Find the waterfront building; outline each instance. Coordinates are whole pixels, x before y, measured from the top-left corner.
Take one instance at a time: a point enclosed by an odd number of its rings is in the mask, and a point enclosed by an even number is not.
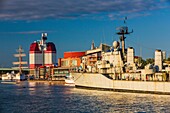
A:
[[[64,52],[64,58],[59,58],[58,61],[58,67],[56,67],[52,69],[52,74],[51,72],[52,76],[52,80],[64,81],[66,76],[69,76],[69,73],[72,71],[78,70],[78,68],[79,68],[82,61],[81,59],[83,58],[81,57],[85,55],[85,52],[81,51],[79,52]]]
[[[41,40],[35,41],[30,45],[29,55],[29,59],[30,73],[32,75],[34,75],[39,78],[39,75],[43,75],[41,76],[45,77],[46,71],[46,70],[50,70],[50,67],[54,67],[54,66],[56,63],[56,48],[54,43],[52,42],[46,42],[47,38],[47,34],[46,33],[42,33],[42,35]],[[48,71],[47,74],[49,73],[51,71]]]
[[[71,68],[75,68],[80,66],[81,62],[81,57],[85,55],[85,52],[64,52],[64,58],[59,58],[58,61],[58,66],[60,67]]]

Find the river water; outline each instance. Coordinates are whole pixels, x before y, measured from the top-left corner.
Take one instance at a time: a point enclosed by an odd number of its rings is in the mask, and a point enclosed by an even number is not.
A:
[[[74,86],[56,85],[52,85],[41,83],[30,82],[30,83],[26,82],[28,83],[20,84],[4,84],[0,83],[0,113],[69,113],[67,112],[74,113],[78,113],[82,112],[89,113],[116,113],[123,112],[127,113],[132,112],[148,112],[170,112],[170,96],[168,95],[141,94],[133,93],[126,93],[107,91],[88,90],[84,89],[79,89],[72,87]]]

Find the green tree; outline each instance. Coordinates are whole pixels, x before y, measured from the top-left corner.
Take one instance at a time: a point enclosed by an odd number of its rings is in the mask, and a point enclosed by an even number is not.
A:
[[[169,56],[166,60],[166,61],[170,61],[170,57]]]
[[[139,68],[144,69],[144,68],[147,64],[145,60],[140,57],[138,58]]]
[[[153,58],[149,58],[147,59],[146,60],[146,65],[149,64],[154,64],[154,59]]]

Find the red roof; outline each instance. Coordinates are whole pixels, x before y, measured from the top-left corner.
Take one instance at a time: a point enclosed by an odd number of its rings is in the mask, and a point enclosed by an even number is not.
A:
[[[30,53],[32,51],[36,52],[40,52],[39,46],[37,42],[35,42],[31,44],[30,47]],[[54,44],[55,43],[49,42],[47,44],[47,48],[46,52],[50,51],[51,52],[56,52],[56,48]]]
[[[49,51],[56,52],[56,48],[54,44],[55,43],[49,42],[47,44],[47,50],[45,51]]]
[[[30,47],[30,51],[40,51],[39,48],[38,44],[39,43],[35,42],[31,44]]]
[[[85,55],[85,52],[64,52],[64,58],[76,58],[81,57]]]

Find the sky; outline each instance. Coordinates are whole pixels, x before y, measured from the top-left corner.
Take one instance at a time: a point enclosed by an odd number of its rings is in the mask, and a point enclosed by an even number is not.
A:
[[[124,26],[123,18],[127,17],[126,25],[128,26],[130,31],[133,29],[133,33],[127,36],[126,40],[126,48],[131,46],[135,48],[135,56],[141,56],[145,59],[154,57],[154,50],[159,49],[166,51],[166,55],[169,56],[170,52],[170,0],[48,0],[44,1],[40,0],[0,0],[0,46],[0,67],[13,67],[12,62],[17,61],[17,59],[12,55],[16,53],[16,49],[21,45],[27,55],[28,56],[23,59],[29,62],[29,50],[30,44],[37,40],[41,40],[41,33],[45,32],[48,33],[48,42],[52,42],[56,45],[57,53],[57,58],[62,58],[65,51],[84,51],[90,49],[91,44],[93,39],[95,43],[95,46],[99,46],[100,43],[105,43],[111,46],[114,40],[119,41],[119,36],[116,35],[116,28],[120,26]]]

